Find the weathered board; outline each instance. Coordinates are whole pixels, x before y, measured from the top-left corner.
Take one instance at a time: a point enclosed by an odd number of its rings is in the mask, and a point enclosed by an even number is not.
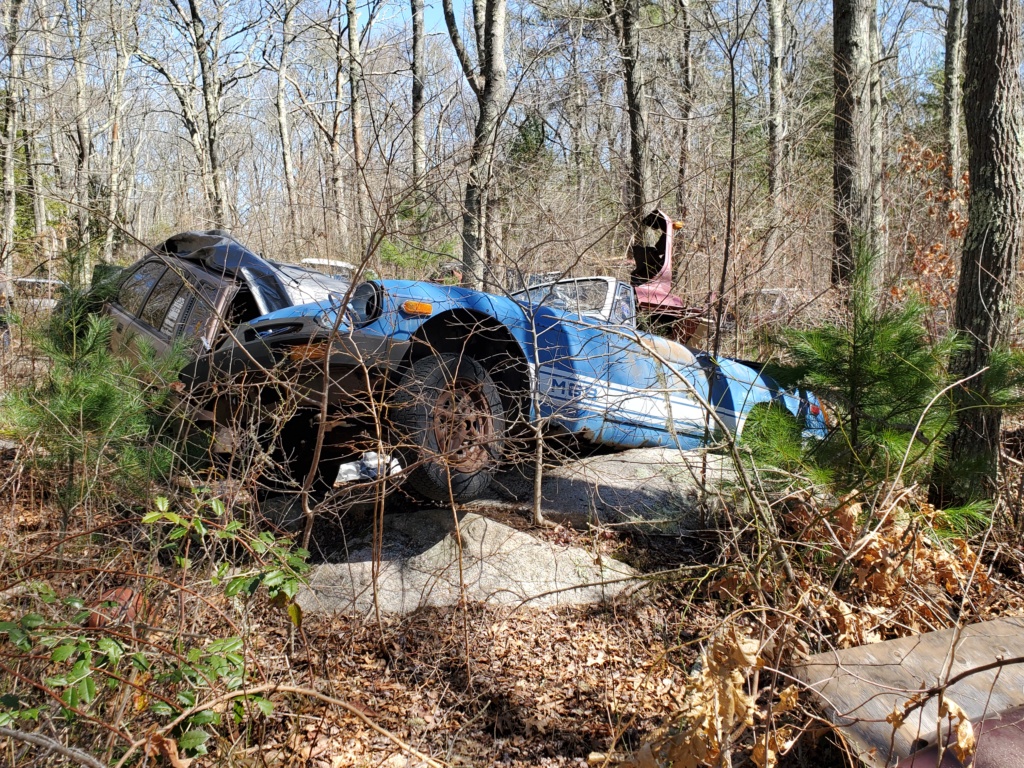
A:
[[[844,735],[866,765],[896,766],[924,743],[933,744],[938,740],[938,704],[935,697],[909,715],[896,732],[886,719],[895,709],[901,713],[911,696],[970,670],[1005,659],[1024,657],[1024,618],[1004,618],[973,625],[815,655],[797,670],[797,674],[821,699]],[[944,695],[959,705],[975,723],[987,716],[1024,705],[1024,664],[1009,664],[968,676],[949,687]],[[943,740],[948,734],[943,717]]]

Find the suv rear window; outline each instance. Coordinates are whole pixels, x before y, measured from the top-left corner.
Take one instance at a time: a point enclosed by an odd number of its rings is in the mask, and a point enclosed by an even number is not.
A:
[[[118,292],[117,301],[130,315],[137,316],[144,300],[165,269],[164,263],[156,262],[147,262],[127,277],[122,284]]]

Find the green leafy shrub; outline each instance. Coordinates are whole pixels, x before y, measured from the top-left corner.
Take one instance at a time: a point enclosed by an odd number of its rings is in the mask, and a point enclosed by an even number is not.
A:
[[[783,384],[805,388],[820,397],[832,426],[826,439],[804,442],[795,426],[779,418],[755,428],[752,446],[759,460],[809,474],[818,482],[833,483],[840,492],[899,478],[906,482],[922,478],[934,461],[942,439],[955,425],[955,403],[948,390],[947,360],[962,345],[951,336],[932,340],[923,323],[925,307],[911,297],[900,305],[885,304],[869,282],[870,259],[862,259],[853,283],[845,316],[811,329],[785,328],[776,340],[788,363],[774,367],[772,372]]]
[[[113,613],[114,619],[84,626],[99,606],[75,594],[59,597],[59,588],[44,580],[28,584],[17,609],[0,611],[0,671],[8,671],[7,663],[18,665],[18,675],[0,675],[0,726],[7,727],[44,718],[63,724],[84,748],[90,734],[102,736],[92,744],[115,743],[106,727],[96,729],[113,710],[122,713],[119,749],[127,759],[138,746],[122,737],[131,732],[152,732],[174,741],[173,754],[179,749],[192,757],[207,754],[211,738],[237,732],[239,725],[270,715],[274,705],[258,693],[247,693],[260,672],[251,635],[230,616],[246,610],[250,600],[263,595],[285,612],[287,624],[300,629],[303,614],[293,599],[308,568],[308,553],[271,534],[249,532],[238,520],[228,520],[223,506],[216,499],[183,504],[175,510],[167,497],[157,497],[154,510],[142,518],[141,524],[157,547],[175,547],[185,540],[206,551],[218,552],[212,541],[231,542],[252,555],[244,570],[229,561],[207,561],[208,575],[177,590],[159,573],[153,578],[141,577],[144,606],[134,615]],[[211,628],[210,634],[173,634],[173,623],[161,618],[181,600],[189,600],[191,612],[201,615]],[[200,569],[184,557],[175,559],[183,575]],[[149,623],[160,628],[156,636],[147,636]],[[232,630],[225,636],[218,636],[214,629]],[[214,707],[217,702],[230,701],[230,707]],[[132,580],[138,582],[141,574],[132,572]],[[123,705],[130,696],[134,706]]]
[[[98,483],[108,484],[116,494],[134,494],[152,478],[168,471],[174,458],[171,448],[156,441],[154,435],[171,393],[170,387],[185,360],[179,349],[168,355],[156,355],[151,347],[139,343],[137,360],[117,359],[109,350],[111,329],[110,320],[86,314],[78,332],[68,333],[66,327],[53,323],[57,330],[36,335],[35,344],[50,361],[50,368],[41,380],[10,391],[0,402],[0,432],[30,447],[29,462],[57,484],[56,497],[64,516],[64,528],[71,510],[87,503]]]

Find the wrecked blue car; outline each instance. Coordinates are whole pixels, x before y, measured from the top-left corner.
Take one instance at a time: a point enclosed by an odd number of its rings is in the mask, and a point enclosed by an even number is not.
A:
[[[465,501],[481,495],[516,435],[530,434],[530,426],[569,433],[587,441],[622,448],[665,446],[691,449],[731,435],[738,436],[755,408],[784,407],[809,434],[824,434],[826,426],[820,405],[810,393],[784,391],[755,364],[711,356],[637,328],[635,288],[612,277],[565,278],[505,296],[411,280],[363,281],[346,296],[332,295],[329,300],[277,310],[241,325],[215,353],[212,364],[222,372],[302,372],[291,377],[306,440],[291,448],[309,453],[318,428],[317,455],[335,468],[366,450],[384,448],[399,459],[406,486],[431,499]]]

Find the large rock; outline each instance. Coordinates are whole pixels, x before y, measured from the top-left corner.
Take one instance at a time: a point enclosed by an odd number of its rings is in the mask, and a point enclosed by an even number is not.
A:
[[[381,559],[377,568],[376,591],[381,611],[391,613],[407,613],[424,606],[443,606],[458,603],[464,589],[468,600],[513,605],[524,603],[537,607],[603,601],[637,584],[634,571],[626,565],[575,547],[561,547],[476,514],[463,512],[456,517],[447,509],[420,512],[386,516]],[[297,599],[304,611],[368,614],[373,610],[374,572],[371,542],[352,542],[345,562],[319,565]],[[459,553],[461,541],[461,573]]]
[[[657,529],[666,532],[679,532],[696,527],[698,491],[702,482],[713,488],[736,477],[727,456],[696,451],[685,452],[669,448],[647,448],[595,455],[569,462],[546,470],[542,481],[542,512],[550,519],[579,526],[594,523],[636,526],[643,530]],[[491,498],[473,504],[483,508],[512,499],[527,502],[532,497],[533,481],[527,470],[524,474],[505,473],[498,478]]]

